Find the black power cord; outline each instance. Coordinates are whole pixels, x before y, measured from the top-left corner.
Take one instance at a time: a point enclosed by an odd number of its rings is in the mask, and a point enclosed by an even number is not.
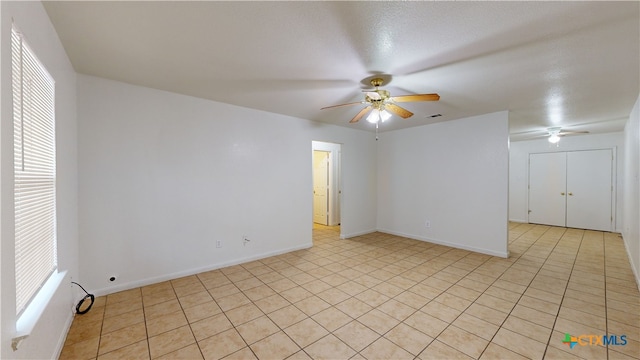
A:
[[[93,294],[89,294],[81,285],[75,282],[72,282],[72,284],[78,285],[86,294],[84,298],[77,304],[76,309],[76,314],[84,314],[88,312],[91,308],[95,300],[95,296]],[[85,308],[83,307],[84,303],[88,298],[90,301],[89,305]]]

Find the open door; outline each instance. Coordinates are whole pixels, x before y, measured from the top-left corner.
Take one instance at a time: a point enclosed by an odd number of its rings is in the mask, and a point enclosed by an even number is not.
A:
[[[328,211],[329,205],[329,152],[325,151],[313,150],[313,222],[323,225],[329,225],[329,215]]]
[[[340,212],[341,204],[341,145],[336,143],[323,142],[319,141],[312,141],[312,149],[313,211],[313,222],[316,223],[331,226],[339,226],[341,223],[341,216]]]

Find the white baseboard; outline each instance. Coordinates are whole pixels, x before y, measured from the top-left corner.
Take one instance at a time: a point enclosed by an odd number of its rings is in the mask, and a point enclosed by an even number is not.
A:
[[[504,252],[499,252],[487,249],[473,247],[430,238],[425,237],[416,235],[393,231],[393,230],[380,229],[377,231],[384,233],[408,238],[446,246],[454,248],[466,250],[475,252],[504,258],[508,258],[508,249]]]
[[[291,252],[306,249],[313,247],[313,243],[306,243],[308,244],[299,245],[294,247],[282,249],[242,258],[234,259],[230,261],[187,270],[150,278],[143,279],[114,286],[98,289],[94,289],[92,292],[96,297],[111,294],[117,292],[131,289],[170,280],[231,266],[245,263]]]
[[[510,219],[507,221],[517,223],[523,223],[525,224],[529,222],[527,220],[515,219]]]
[[[640,291],[640,276],[639,271],[636,267],[636,266],[640,266],[640,264],[636,264],[633,262],[633,258],[630,251],[626,241],[625,242],[624,236],[621,232],[621,235],[628,259],[631,269],[635,277],[637,287]]]
[[[64,326],[64,331],[61,333],[56,346],[55,352],[56,356],[55,355],[54,359],[58,359],[59,358],[61,354],[68,334],[71,326],[73,322],[75,315],[73,311],[70,311],[69,316],[68,316]]]
[[[347,234],[340,233],[340,239],[346,239],[358,236],[365,235],[373,233],[377,231],[376,229],[370,229],[372,230],[367,230],[359,232]]]

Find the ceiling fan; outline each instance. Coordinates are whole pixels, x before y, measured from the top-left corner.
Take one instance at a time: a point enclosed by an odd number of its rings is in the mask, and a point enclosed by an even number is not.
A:
[[[320,110],[359,104],[368,104],[350,120],[350,123],[357,123],[366,113],[371,112],[367,118],[369,122],[377,124],[386,120],[391,117],[392,113],[397,115],[405,119],[410,117],[414,114],[406,109],[396,104],[397,103],[405,102],[428,101],[437,101],[441,97],[437,94],[419,94],[411,95],[391,96],[389,91],[378,88],[383,84],[383,78],[373,78],[370,82],[375,89],[371,90],[363,90],[365,97],[364,101],[335,105],[321,108]]]
[[[559,142],[561,137],[570,135],[587,134],[590,132],[588,131],[563,131],[561,127],[550,127],[545,130],[546,134],[539,135],[534,137],[548,137],[548,142],[555,144]]]

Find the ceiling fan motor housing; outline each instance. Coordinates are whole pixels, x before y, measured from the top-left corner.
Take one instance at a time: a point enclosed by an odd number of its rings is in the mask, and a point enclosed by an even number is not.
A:
[[[375,78],[370,81],[371,85],[377,88],[383,84],[383,79],[381,78]]]

